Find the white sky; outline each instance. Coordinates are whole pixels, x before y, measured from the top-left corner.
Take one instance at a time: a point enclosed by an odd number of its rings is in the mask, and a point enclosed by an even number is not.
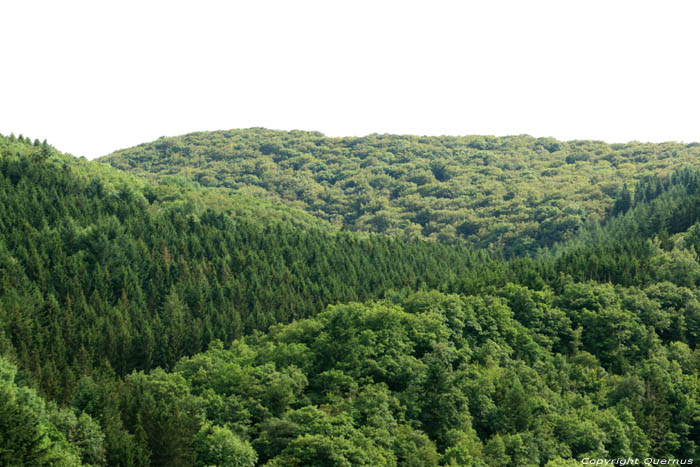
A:
[[[332,136],[361,135],[372,133],[431,134],[527,134],[565,139],[599,139],[607,141],[700,141],[700,26],[700,2],[690,1],[435,1],[163,1],[22,1],[4,1],[0,7],[0,134],[22,134],[48,141],[60,150],[91,158],[166,135],[175,135],[195,131],[261,126],[270,128],[316,130]]]

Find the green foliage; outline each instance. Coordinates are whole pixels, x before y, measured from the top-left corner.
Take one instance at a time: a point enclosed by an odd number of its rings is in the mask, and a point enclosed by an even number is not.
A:
[[[0,161],[0,304],[0,325],[9,341],[3,344],[37,380],[42,391],[65,402],[71,399],[78,380],[106,362],[119,375],[159,367],[171,368],[180,357],[201,352],[214,338],[229,342],[245,333],[266,329],[273,324],[313,315],[331,303],[377,298],[392,290],[426,287],[446,290],[461,282],[474,286],[489,279],[482,269],[490,260],[465,248],[417,241],[408,242],[379,236],[362,237],[352,234],[300,227],[286,222],[227,215],[208,209],[201,212],[176,205],[149,203],[138,185],[122,185],[112,189],[102,176],[82,178],[64,160],[36,161],[29,157],[4,156]]]
[[[162,183],[156,184],[102,164],[72,159],[37,141],[0,137],[0,353],[0,427],[0,465],[214,466],[361,465],[411,466],[572,465],[584,457],[695,458],[700,437],[700,291],[700,176],[691,169],[648,178],[649,170],[668,171],[697,153],[697,145],[615,145],[528,138],[420,138],[380,136],[331,140],[318,134],[253,131],[188,135],[145,145],[122,160],[151,164]],[[512,176],[530,177],[541,168],[543,199]],[[465,247],[458,238],[517,254],[510,259]],[[194,159],[206,172],[198,183],[238,185],[207,189],[192,181],[189,165]],[[162,153],[176,176],[164,177],[157,155]],[[569,238],[534,256],[516,256]],[[281,197],[297,208],[270,203]],[[382,231],[390,236],[343,231]]]
[[[700,153],[698,146],[673,143],[609,145],[598,141],[561,141],[525,136],[495,137],[431,137],[372,135],[360,138],[329,138],[319,133],[295,131],[285,132],[254,128],[252,129],[197,133],[161,139],[111,154],[102,160],[131,173],[144,174],[163,180],[174,174],[208,187],[213,186],[283,202],[343,228],[402,236],[429,238],[449,242],[465,239],[475,246],[515,254],[534,253],[539,248],[569,239],[588,219],[603,220],[612,214],[625,213],[632,204],[632,194],[626,186],[655,173],[669,173],[675,168],[692,165]]]
[[[227,350],[217,343],[204,353],[180,361],[168,379],[179,383],[162,396],[170,405],[166,414],[177,414],[181,405],[199,407],[199,416],[207,419],[196,438],[198,462],[212,462],[207,456],[226,456],[227,449],[240,451],[238,459],[253,459],[256,451],[261,465],[282,465],[557,465],[570,458],[643,456],[691,458],[698,453],[693,436],[700,429],[697,380],[693,352],[685,344],[659,345],[642,349],[632,341],[588,345],[593,353],[568,349],[567,353],[550,352],[552,339],[522,325],[509,305],[518,296],[546,302],[549,295],[512,285],[507,288],[508,303],[497,296],[469,296],[417,293],[390,301],[332,306],[316,317],[273,328],[267,333],[244,337]],[[560,337],[574,335],[570,325],[580,326],[583,341],[600,339],[598,327],[617,324],[577,322],[576,311],[598,306],[624,309],[628,295],[644,292],[591,284],[569,285],[564,299],[550,305],[573,317]],[[149,376],[137,376],[146,385],[158,384],[166,375],[158,370]],[[645,329],[642,323],[631,321],[632,335]],[[618,355],[638,352],[621,364]]]
[[[81,416],[80,433],[73,437],[72,427],[66,427],[60,420],[65,417],[63,413],[56,413],[56,409],[47,406],[44,400],[34,390],[17,384],[15,380],[16,369],[5,357],[0,357],[0,461],[1,465],[24,466],[60,466],[105,465],[101,456],[101,431],[88,416]],[[80,463],[81,456],[86,463]]]
[[[251,446],[236,436],[227,428],[214,425],[212,426],[208,425],[203,427],[198,434],[196,442],[197,458],[196,466],[200,467],[215,466],[222,467],[252,467],[256,465],[257,455]]]
[[[73,409],[53,409],[49,416],[49,420],[62,433],[70,443],[77,447],[83,465],[96,466],[101,466],[106,465],[105,436],[100,426],[94,419],[84,412],[77,417]]]
[[[126,378],[123,392],[122,411],[125,415],[125,425],[132,433],[144,435],[150,454],[151,466],[183,466],[192,465],[196,459],[195,438],[203,423],[196,400],[189,393],[189,389],[180,375],[168,374],[158,369],[147,376],[142,373],[133,373]]]

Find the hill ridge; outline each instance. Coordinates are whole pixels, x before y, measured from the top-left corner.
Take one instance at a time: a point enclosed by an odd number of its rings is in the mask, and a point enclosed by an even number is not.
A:
[[[505,251],[507,255],[533,254],[536,250],[569,239],[587,220],[604,220],[609,216],[614,202],[626,184],[633,186],[647,176],[670,173],[677,168],[698,166],[700,148],[697,144],[649,143],[608,144],[598,141],[563,141],[525,136],[494,137],[482,136],[452,137],[381,135],[333,138],[314,132],[253,129],[190,133],[175,137],[167,137],[117,152],[99,159],[123,170],[161,180],[168,176],[177,175],[206,186],[223,187],[236,191],[246,191],[295,207],[339,227],[355,231],[369,231],[397,236],[420,237],[452,243],[462,239],[476,247]]]

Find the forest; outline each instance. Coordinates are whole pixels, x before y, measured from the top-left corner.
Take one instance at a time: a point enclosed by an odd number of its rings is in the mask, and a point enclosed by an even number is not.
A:
[[[700,177],[698,145],[561,141],[527,137],[426,137],[374,135],[363,138],[328,138],[318,133],[250,129],[163,138],[92,162],[62,153],[47,143],[20,136],[0,136],[0,466],[534,466],[557,467],[580,465],[583,458],[695,459],[700,452]]]
[[[473,246],[511,255],[531,254],[544,247],[568,240],[586,222],[606,220],[617,198],[647,176],[669,175],[678,168],[693,166],[700,155],[700,145],[672,143],[656,144],[631,143],[610,145],[599,141],[558,141],[550,138],[469,136],[465,137],[429,137],[386,135],[372,135],[365,137],[331,138],[315,132],[256,129],[197,133],[167,138],[118,151],[102,159],[115,167],[159,180],[179,178],[197,182],[200,186],[225,188],[235,193],[248,193],[301,209],[342,229],[361,232],[376,232],[401,237],[433,239],[447,244],[465,240]]]

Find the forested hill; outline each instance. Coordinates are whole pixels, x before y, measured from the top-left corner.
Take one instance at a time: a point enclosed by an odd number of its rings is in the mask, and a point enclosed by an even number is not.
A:
[[[437,239],[450,243],[461,237],[477,247],[505,251],[507,255],[528,253],[567,239],[587,220],[607,219],[616,198],[628,184],[630,189],[646,175],[668,173],[682,166],[697,166],[700,145],[671,143],[657,144],[608,144],[596,141],[557,141],[551,138],[470,136],[464,137],[432,137],[373,135],[365,137],[331,138],[313,132],[250,129],[197,133],[165,138],[120,151],[101,159],[121,169],[162,179],[174,175],[196,181],[202,185],[222,187],[278,200],[348,229]]]
[[[69,397],[79,374],[106,361],[120,375],[137,368],[170,367],[181,357],[202,351],[212,339],[230,340],[271,325],[317,314],[328,304],[381,298],[390,290],[429,288],[444,290],[485,285],[493,269],[489,257],[466,248],[416,240],[401,241],[378,235],[360,236],[346,232],[330,232],[314,227],[303,228],[277,217],[261,219],[254,215],[226,215],[208,208],[199,212],[189,204],[173,201],[171,191],[112,173],[113,169],[61,155],[48,146],[0,138],[0,303],[0,344],[17,356],[26,371],[30,369],[43,391],[56,397]]]
[[[560,467],[580,465],[583,458],[693,459],[700,455],[700,171],[686,169],[623,186],[609,198],[611,218],[606,224],[588,226],[553,251],[507,259],[460,244],[342,231],[304,212],[222,188],[202,187],[179,176],[150,180],[100,163],[72,158],[39,141],[0,136],[0,466],[238,466],[385,466]],[[574,195],[562,190],[560,200]]]
[[[117,379],[137,370],[169,369],[182,357],[201,353],[215,338],[230,344],[234,339],[297,318],[313,316],[332,303],[377,299],[389,292],[419,288],[448,289],[472,276],[477,284],[489,278],[490,270],[483,270],[489,259],[463,248],[418,241],[405,242],[383,237],[334,232],[296,212],[253,199],[185,186],[181,180],[155,185],[107,166],[63,155],[47,144],[25,138],[0,137],[0,465],[79,465],[79,461],[92,465],[190,465],[151,460],[148,445],[131,426],[123,427],[131,413],[99,402],[76,411],[67,407],[79,397],[88,375],[100,379],[99,391],[109,391]]]

